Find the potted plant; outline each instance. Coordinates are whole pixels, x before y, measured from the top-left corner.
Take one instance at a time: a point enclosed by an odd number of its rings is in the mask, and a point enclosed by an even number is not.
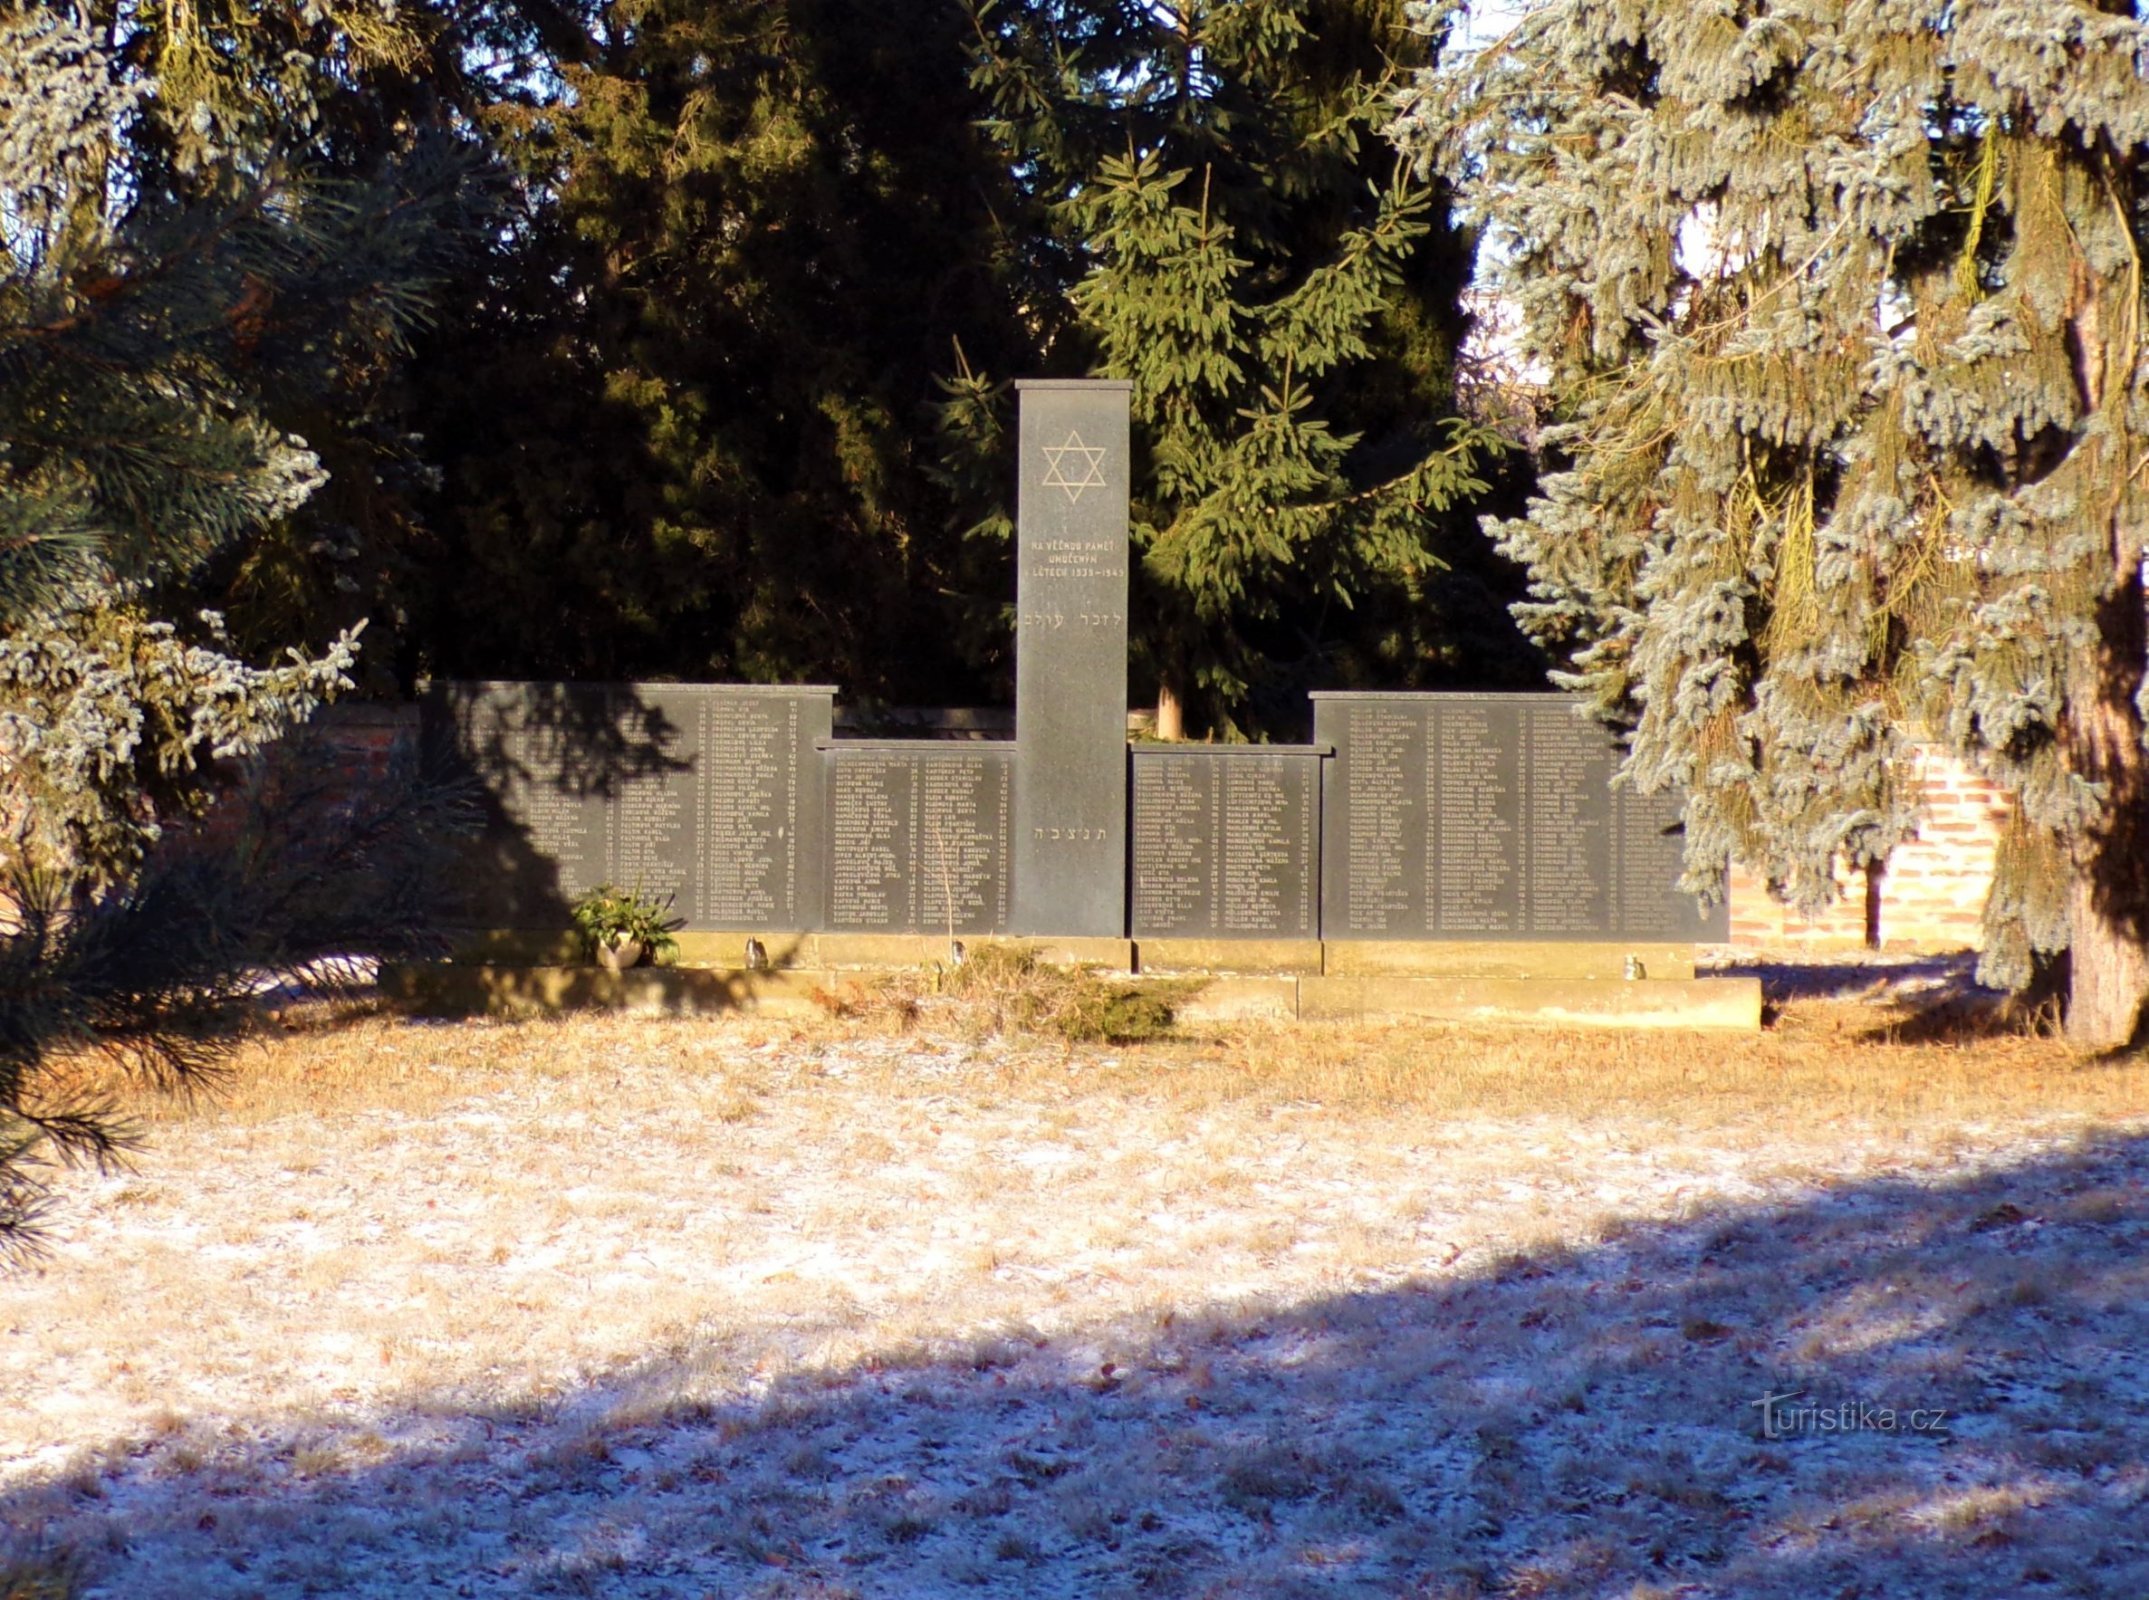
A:
[[[675,931],[683,925],[683,919],[671,915],[674,896],[668,894],[660,901],[646,894],[639,885],[626,891],[605,883],[579,897],[571,906],[571,919],[592,959],[609,971],[619,972],[648,960],[661,962],[676,953]]]

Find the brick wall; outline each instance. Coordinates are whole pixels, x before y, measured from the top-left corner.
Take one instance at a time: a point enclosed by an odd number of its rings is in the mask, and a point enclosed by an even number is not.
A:
[[[1859,949],[1868,945],[1868,887],[1862,874],[1840,875],[1838,901],[1819,916],[1811,919],[1770,896],[1762,880],[1743,867],[1733,867],[1729,890],[1729,934],[1731,945],[1743,948],[1776,949]]]
[[[303,765],[285,769],[311,783],[326,775],[337,794],[345,783],[354,787],[385,777],[397,760],[415,757],[420,739],[420,710],[417,705],[338,701],[319,708],[307,726],[307,741],[272,744],[249,762],[258,775],[260,764],[267,763],[275,787],[278,761]],[[243,810],[232,798],[248,774],[247,765],[233,764],[223,769],[229,786],[226,796],[214,802],[205,817],[185,826],[192,838],[215,842],[235,837],[245,822]]]
[[[386,704],[370,702],[341,702],[323,706],[316,714],[312,724],[331,749],[338,769],[354,778],[382,778],[399,758],[415,757],[420,737],[420,708],[414,704]]]
[[[1869,883],[1863,873],[1847,877],[1837,904],[1810,921],[1772,899],[1752,874],[1734,871],[1730,890],[1731,941],[1736,946],[1769,949],[1844,950],[1868,946],[1906,950],[1952,950],[1977,947],[1995,845],[2007,815],[2007,800],[1992,784],[1943,753],[1925,748],[1917,758],[1926,815],[1917,838],[1897,851],[1884,872]]]

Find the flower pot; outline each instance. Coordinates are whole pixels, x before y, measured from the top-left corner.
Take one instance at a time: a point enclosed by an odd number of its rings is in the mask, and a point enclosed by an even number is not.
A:
[[[643,957],[646,948],[640,940],[624,937],[615,937],[597,942],[595,949],[596,960],[601,967],[612,972],[619,972],[637,966]]]

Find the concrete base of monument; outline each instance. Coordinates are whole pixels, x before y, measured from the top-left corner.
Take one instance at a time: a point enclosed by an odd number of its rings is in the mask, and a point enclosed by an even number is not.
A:
[[[1584,979],[1451,978],[1326,976],[1298,980],[1298,1015],[1301,1019],[1350,1020],[1413,1017],[1439,1021],[1500,1024],[1524,1022],[1569,1027],[1652,1028],[1755,1032],[1762,1026],[1762,993],[1758,978],[1614,980]]]
[[[748,968],[750,938],[758,937],[763,949],[759,965],[777,968],[822,965],[812,945],[816,935],[797,933],[752,935],[728,931],[679,931],[675,936],[678,951],[669,965],[691,968]],[[569,930],[496,929],[469,932],[454,941],[452,958],[456,963],[535,967],[580,965],[588,958],[580,936]]]
[[[713,931],[681,931],[675,935],[677,951],[670,965],[681,968],[727,968],[892,970],[949,963],[951,955],[946,934],[898,934]],[[469,933],[455,942],[453,958],[457,963],[568,967],[584,960],[582,945],[575,933],[538,930],[487,930]],[[956,934],[956,939],[966,950],[989,944],[1026,950],[1045,963],[1093,966],[1113,973],[1134,971],[1134,943],[1126,939]],[[750,957],[749,941],[760,944],[759,958]]]
[[[1503,978],[1537,980],[1627,979],[1630,960],[1639,966],[1638,976],[1650,979],[1692,979],[1695,975],[1695,949],[1691,943],[1628,943],[1564,941],[1438,941],[1357,939],[1330,941],[1325,945],[1323,975],[1339,977]]]
[[[385,964],[379,979],[383,996],[419,1015],[533,1017],[575,1010],[602,1009],[649,1015],[744,1013],[784,1016],[826,1016],[821,998],[835,975],[824,972],[727,970],[703,967],[640,968],[614,973],[590,965]]]
[[[572,965],[586,960],[586,951],[578,934],[566,929],[555,931],[512,929],[470,930],[453,940],[451,959],[458,963],[498,963],[508,965]]]
[[[1693,944],[1533,941],[1318,940],[1311,939],[1022,937],[957,934],[966,951],[992,946],[1021,949],[1045,963],[1089,966],[1108,973],[1357,978],[1511,979],[1521,981],[1692,980],[1696,971]],[[684,968],[891,970],[950,963],[949,939],[943,934],[682,931],[673,965]],[[472,933],[455,944],[456,962],[516,966],[573,966],[585,960],[579,940],[571,931],[495,930]]]
[[[855,969],[909,968],[950,961],[949,938],[944,934],[900,934],[822,933],[804,936],[816,966]],[[1099,937],[1062,937],[958,934],[954,937],[966,950],[987,945],[1026,952],[1046,964],[1093,966],[1113,973],[1134,971],[1134,946],[1131,940]]]
[[[1318,976],[1323,970],[1323,946],[1319,940],[1165,938],[1142,938],[1135,941],[1137,970],[1145,974],[1196,975],[1200,974],[1239,975]]]
[[[1528,1024],[1571,1027],[1757,1031],[1761,1022],[1761,991],[1757,978],[1648,980],[1437,978],[1400,976],[1216,976],[1173,1003],[1180,1020],[1197,1025],[1249,1020],[1366,1021],[1406,1018],[1495,1025]],[[587,965],[391,964],[379,979],[384,996],[423,1015],[527,1017],[581,1009],[605,1009],[652,1015],[743,1013],[788,1016],[825,1016],[830,994],[857,980],[858,968],[817,967],[752,970],[682,966],[611,972]]]

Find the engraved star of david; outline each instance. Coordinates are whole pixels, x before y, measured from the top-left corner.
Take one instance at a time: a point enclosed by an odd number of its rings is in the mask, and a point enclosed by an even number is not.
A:
[[[1042,447],[1048,462],[1048,469],[1042,481],[1044,486],[1061,488],[1072,502],[1078,502],[1082,492],[1089,487],[1106,487],[1100,468],[1106,452],[1103,448],[1086,446],[1077,431],[1071,431],[1061,447]],[[1070,468],[1077,476],[1069,476]]]

